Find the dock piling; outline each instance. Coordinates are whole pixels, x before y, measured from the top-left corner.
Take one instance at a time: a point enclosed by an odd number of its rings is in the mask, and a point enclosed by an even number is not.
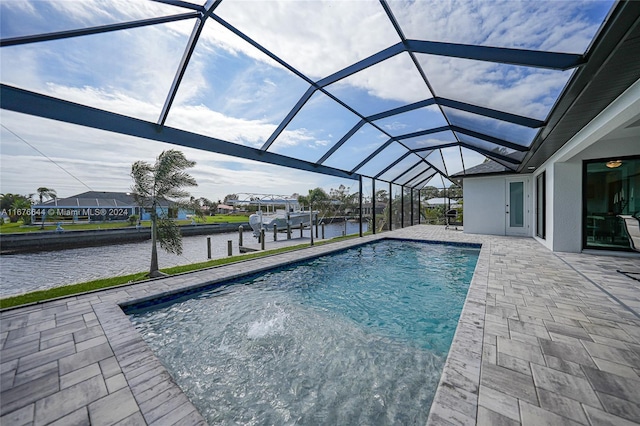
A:
[[[227,243],[227,248],[228,256],[232,256],[233,252],[232,249],[232,240],[228,240]]]
[[[242,225],[240,225],[238,229],[239,235],[239,247],[242,247],[243,245],[243,230],[244,230]]]
[[[260,238],[261,246],[261,250],[265,250],[265,231],[263,227],[260,232]]]
[[[207,258],[210,259],[212,258],[211,247],[211,237],[207,237]]]

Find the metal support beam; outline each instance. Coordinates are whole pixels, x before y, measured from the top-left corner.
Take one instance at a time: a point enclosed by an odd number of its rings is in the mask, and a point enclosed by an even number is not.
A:
[[[402,185],[400,188],[401,193],[400,202],[401,206],[400,207],[400,218],[401,228],[404,228],[404,188]]]
[[[314,81],[293,67],[287,62],[283,60],[243,33],[216,14],[212,14],[211,18],[248,43],[296,75],[304,80],[311,85],[315,85]]]
[[[0,108],[17,112],[126,135],[237,157],[265,163],[334,176],[352,180],[359,180],[359,175],[341,170],[308,162],[211,137],[165,126],[160,128],[155,123],[133,118],[24,90],[1,84],[0,89]]]
[[[391,138],[386,142],[379,147],[372,153],[350,171],[352,174],[362,167],[376,156],[386,148],[393,142],[417,136],[421,136],[439,132],[441,131],[450,130],[449,126],[442,127],[416,132],[410,134],[404,135],[397,137]],[[376,175],[379,176],[383,173],[389,169],[385,169],[383,172]],[[414,152],[413,150],[409,150],[410,152]],[[430,149],[435,149],[433,148],[427,148]]]
[[[273,133],[263,145],[261,149],[262,151],[266,151],[273,143],[277,138],[293,119],[304,105],[311,97],[317,89],[311,85],[288,114]]]
[[[412,166],[403,171],[402,173],[395,178],[390,180],[393,182],[395,182],[397,181],[405,175],[410,172],[414,169],[421,164],[422,164],[424,159],[420,157],[420,160]]]
[[[415,137],[423,136],[440,132],[453,130],[451,126],[443,126],[430,129],[418,131],[394,137],[393,139],[400,141],[403,140]]]
[[[421,185],[423,185],[427,183],[437,172],[435,170],[433,173],[426,178],[416,183],[413,187],[416,188],[420,187],[421,189]]]
[[[317,162],[317,164],[321,164],[325,161],[338,149],[349,139],[367,122],[364,120],[359,121],[352,129],[329,149]]]
[[[362,60],[318,81],[316,83],[318,87],[325,87],[349,76],[390,58],[405,51],[405,47],[402,43],[398,43],[370,56]]]
[[[416,187],[418,184],[425,180],[422,176],[427,175],[427,180],[434,176],[434,175],[438,173],[436,169],[430,168],[421,173],[417,176],[405,183],[406,186]],[[412,183],[416,183],[413,186]]]
[[[161,111],[158,121],[158,126],[164,126],[170,109],[172,105],[188,65],[206,21],[206,17],[200,17],[196,22],[193,28],[177,70]]]
[[[413,153],[412,151],[408,151],[385,168],[375,176],[373,177],[377,179],[401,161],[405,159],[405,158]],[[391,183],[394,180],[390,180]]]
[[[413,191],[414,193],[413,188],[410,188],[410,203],[411,207],[410,214],[410,225],[411,227],[414,223],[414,210]]]
[[[431,99],[424,100],[400,107],[396,108],[376,114],[366,117],[367,121],[374,121],[396,115],[411,111],[417,109],[429,106],[435,104],[435,99],[431,98]]]
[[[402,185],[407,186],[411,186],[410,184],[411,182],[415,182],[420,176],[422,176],[427,173],[432,173],[430,172],[434,171],[438,172],[427,162],[426,165],[427,167],[411,177],[408,178],[402,182],[397,182]]]
[[[376,156],[391,144],[394,140],[393,137],[379,147],[372,153],[350,171],[353,173],[357,170],[362,167],[368,162]]]
[[[14,46],[40,42],[57,40],[82,36],[136,28],[173,22],[189,19],[196,19],[202,15],[198,12],[188,12],[180,14],[139,20],[91,27],[78,29],[55,32],[33,35],[7,38],[0,40],[0,47]]]
[[[418,224],[421,224],[421,196],[420,189],[417,189],[418,199]]]
[[[359,236],[362,237],[363,235],[363,184],[362,180],[363,178],[360,174],[359,179]]]
[[[374,121],[433,105],[439,105],[504,121],[532,128],[539,128],[545,125],[544,121],[539,120],[502,111],[480,106],[436,96],[435,98],[425,100],[386,111],[366,117],[366,121]]]
[[[375,179],[372,179],[372,194],[373,192],[372,201],[372,233],[376,235],[376,194],[375,183]]]
[[[460,145],[464,147],[475,151],[486,156],[501,160],[509,163],[517,167],[518,164],[520,164],[520,161],[498,153],[487,150],[482,148],[476,147],[470,144],[461,141]],[[504,165],[508,168],[509,166]]]
[[[492,62],[502,63],[514,65],[559,70],[565,70],[577,67],[586,62],[583,55],[542,51],[473,45],[419,40],[406,40],[407,46],[411,52]]]
[[[176,95],[187,68],[192,55],[195,49],[208,17],[212,14],[215,9],[220,4],[221,0],[208,0],[203,9],[202,16],[196,22],[193,28],[177,70],[175,76],[164,104],[158,120],[158,125],[162,127],[165,123],[170,109],[175,99]]]
[[[457,126],[451,126],[452,131],[460,133],[490,142],[494,144],[515,150],[521,152],[527,152],[529,148],[502,139],[471,130]]]
[[[444,170],[444,176],[449,176],[449,172],[448,172],[446,164],[443,153],[442,154],[442,149],[437,150],[439,151],[441,158],[442,163]]]
[[[438,149],[440,149],[458,146],[461,144],[458,142],[451,142],[453,143],[440,144],[429,147],[419,148],[412,150],[414,153],[418,153],[426,151],[434,151]],[[424,157],[422,158],[426,158],[430,153]]]
[[[392,184],[393,183],[389,182],[389,196],[388,215],[389,225],[388,227],[390,232],[393,229],[392,224],[393,215],[392,212],[393,208],[392,189]]]
[[[539,128],[545,125],[544,121],[531,118],[493,109],[462,102],[440,97],[436,97],[435,102],[443,106],[471,113],[484,116],[511,123],[531,128]]]

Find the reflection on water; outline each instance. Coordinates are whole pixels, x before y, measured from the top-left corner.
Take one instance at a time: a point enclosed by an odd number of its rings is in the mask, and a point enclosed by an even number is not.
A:
[[[149,241],[105,246],[33,253],[3,255],[0,259],[0,297],[102,278],[141,272],[149,269],[151,245]],[[207,237],[211,237],[212,259],[227,257],[227,240],[233,240],[233,255],[238,254],[238,233],[230,233],[183,237],[183,254],[179,256],[169,254],[158,248],[159,266],[163,268],[207,261]],[[345,229],[345,223],[325,225],[325,237],[330,238],[341,235]],[[243,232],[244,244],[256,243],[251,232]],[[358,233],[358,224],[348,222],[347,227],[347,234]],[[274,241],[272,233],[266,233],[266,242]],[[307,229],[304,236],[310,236]],[[292,236],[299,236],[298,230]],[[280,234],[279,239],[287,238]]]

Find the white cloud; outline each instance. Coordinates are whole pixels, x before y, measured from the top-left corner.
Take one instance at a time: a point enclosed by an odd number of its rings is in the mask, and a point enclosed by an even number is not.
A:
[[[401,122],[397,121],[393,121],[393,122],[386,124],[385,123],[382,127],[387,130],[391,132],[394,132],[408,127],[407,125]]]
[[[453,58],[445,58],[429,55],[418,55],[418,60],[429,76],[436,95],[527,116],[544,119],[555,101],[556,96],[560,93],[570,76],[572,71],[554,71],[512,66]]]
[[[427,86],[414,65],[408,53],[402,53],[361,71],[334,84],[339,90],[348,87],[356,87],[366,90],[369,95],[382,99],[399,101],[407,104],[431,98],[432,96]],[[356,103],[350,106],[357,108],[362,107]],[[332,92],[333,84],[327,89]],[[345,101],[349,104],[350,100],[346,97]]]
[[[302,72],[314,78],[322,78],[374,53],[400,41],[379,3],[375,1],[311,1],[307,2],[285,1],[223,2],[215,12],[221,17]],[[242,43],[230,39],[218,40],[252,55]]]
[[[68,196],[86,191],[86,187],[64,171],[68,171],[94,190],[111,191],[128,191],[131,184],[129,173],[132,162],[141,160],[153,163],[160,152],[167,149],[178,149],[184,152],[187,158],[195,160],[197,164],[192,173],[200,185],[191,191],[197,197],[203,196],[212,199],[223,198],[226,194],[238,192],[273,192],[285,194],[304,191],[318,186],[327,188],[345,180],[271,165],[163,143],[136,138],[6,111],[2,111],[0,119],[3,125],[50,158],[46,158],[4,128],[1,128],[0,143],[0,193],[6,192],[28,194],[40,186],[50,186],[57,190],[60,196]]]
[[[191,106],[181,105],[173,108],[167,121],[167,125],[192,132],[199,133],[232,142],[256,147],[260,147],[275,129],[275,125],[259,120],[244,120],[226,116],[218,112],[211,110],[203,105]]]
[[[577,53],[583,53],[600,24],[587,15],[602,6],[603,2],[583,1],[512,1],[508,0],[464,1],[443,0],[435,2],[429,2],[421,1],[407,2],[391,1],[390,6],[408,38],[501,47],[536,49]]]

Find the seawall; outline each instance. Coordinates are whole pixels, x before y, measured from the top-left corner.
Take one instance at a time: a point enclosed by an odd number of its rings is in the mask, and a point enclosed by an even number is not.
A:
[[[8,254],[68,249],[84,247],[114,245],[151,239],[151,228],[139,228],[131,227],[116,229],[64,231],[64,232],[49,231],[9,234],[0,234],[0,254]],[[229,223],[184,225],[179,227],[183,236],[201,235],[232,232],[237,232],[240,225],[246,230],[251,230],[249,223]]]

